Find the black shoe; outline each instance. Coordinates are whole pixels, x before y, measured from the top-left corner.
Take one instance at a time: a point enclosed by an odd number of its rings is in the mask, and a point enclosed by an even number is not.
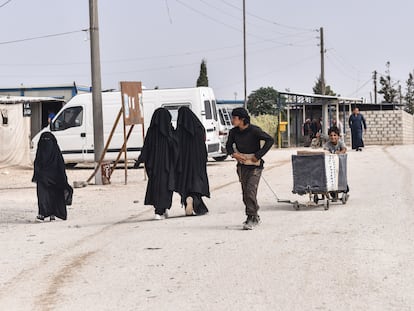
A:
[[[43,222],[44,220],[44,216],[42,215],[37,215],[36,217],[36,221],[39,222]]]
[[[56,217],[52,215],[51,214],[50,219],[51,222],[57,220],[54,218]]]

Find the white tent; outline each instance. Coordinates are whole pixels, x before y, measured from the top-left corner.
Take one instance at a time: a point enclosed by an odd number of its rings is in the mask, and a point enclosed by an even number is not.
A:
[[[0,96],[0,168],[17,165],[21,165],[22,166],[31,164],[30,157],[30,148],[31,126],[30,109],[25,111],[26,115],[24,115],[24,106],[26,103],[37,104],[42,102],[59,101],[58,99],[47,97],[31,97],[9,96]]]

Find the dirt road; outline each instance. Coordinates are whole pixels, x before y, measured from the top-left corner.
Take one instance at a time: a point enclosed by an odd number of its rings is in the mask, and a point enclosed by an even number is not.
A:
[[[0,310],[409,310],[414,309],[414,203],[413,162],[414,145],[385,147],[368,147],[362,152],[349,152],[348,157],[348,181],[351,189],[348,204],[332,204],[328,211],[318,208],[293,211],[291,204],[277,204],[273,193],[262,180],[259,189],[262,225],[253,231],[242,231],[241,224],[245,218],[240,189],[233,161],[209,162],[208,171],[212,196],[207,202],[210,215],[199,217],[186,217],[175,195],[170,220],[152,221],[153,210],[143,204],[146,183],[143,179],[143,170],[129,170],[129,185],[123,185],[123,170],[117,170],[111,186],[90,186],[75,190],[73,207],[68,210],[68,221],[33,223],[37,211],[35,188],[31,181],[31,169],[14,168],[0,169]],[[308,198],[292,194],[292,173],[290,155],[296,153],[295,149],[271,150],[267,156],[263,176],[280,198],[305,202]],[[70,181],[87,179],[91,169],[79,168],[67,171]]]

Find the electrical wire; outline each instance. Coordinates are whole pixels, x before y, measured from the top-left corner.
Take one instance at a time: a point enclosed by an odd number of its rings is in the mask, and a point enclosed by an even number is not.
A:
[[[175,1],[188,9],[201,15],[208,19],[212,20],[218,23],[234,30],[238,32],[242,32],[242,30],[238,28],[223,22],[198,10],[191,6],[185,3],[180,0]],[[286,45],[286,43],[284,42],[279,42],[272,39],[268,39],[257,35],[255,35],[249,32],[247,34],[255,38],[260,39],[264,41],[271,42],[282,45]],[[293,46],[292,44],[289,45]]]
[[[174,23],[173,22],[171,17],[170,10],[168,3],[168,0],[165,0],[167,11],[167,12],[169,19],[170,24]]]
[[[298,65],[314,59],[318,57],[319,57],[319,53],[302,59],[296,62],[289,64],[286,65],[274,70],[254,75],[249,75],[249,81],[254,81],[256,77],[261,77],[276,73],[289,69]],[[217,89],[217,90],[225,88],[231,86],[240,85],[245,81],[241,80],[239,80],[232,83],[226,84],[222,84],[221,86],[217,86],[213,89]]]
[[[13,0],[9,0],[0,5],[0,9],[1,8],[5,6]]]
[[[329,54],[325,54],[325,58],[332,64],[334,68],[344,76],[345,76],[350,79],[354,81],[359,81],[356,78],[340,68],[328,55]]]
[[[234,49],[242,46],[242,44],[235,44],[222,47],[201,50],[189,51],[181,53],[169,54],[153,56],[146,56],[131,58],[104,60],[100,61],[104,64],[117,63],[140,61],[155,60],[160,59],[195,55],[204,54],[212,52],[218,52],[223,51],[229,49]],[[0,63],[0,66],[8,67],[21,66],[30,66],[34,67],[39,66],[65,66],[80,65],[89,64],[89,62],[68,62],[64,63]],[[297,47],[309,47],[314,45],[312,44],[300,44],[308,42],[312,40],[310,37],[309,39],[301,41],[297,41],[290,44],[279,45],[275,47],[268,48],[269,50],[275,48],[279,48],[293,45]],[[256,46],[261,42],[257,41],[256,42],[252,42],[247,46]]]
[[[238,28],[228,24],[224,23],[221,21],[213,17],[206,14],[201,11],[194,8],[179,0],[177,0],[175,1],[188,9],[201,15],[205,17],[229,28],[237,31],[238,32],[242,31]]]
[[[357,94],[358,94],[359,91],[365,87],[368,83],[372,82],[372,78],[370,78],[365,82],[352,93],[348,95],[347,96],[347,97],[351,97]]]
[[[229,16],[235,19],[240,22],[242,22],[241,14],[237,15],[231,14],[227,12],[205,0],[198,0],[201,2],[205,5],[216,10],[217,11],[227,16]],[[272,33],[277,33],[286,36],[291,36],[289,37],[302,35],[304,34],[309,35],[309,31],[302,32],[297,34],[294,34],[290,33],[290,34],[277,31],[272,31]],[[253,23],[249,21],[247,21],[247,24],[263,29],[264,29],[264,27],[258,24]]]
[[[3,45],[17,43],[35,40],[40,39],[55,37],[68,35],[81,32],[88,31],[87,29],[81,29],[83,30],[78,30],[67,32],[58,33],[54,34],[50,34],[41,36],[27,38],[15,40],[7,41],[0,42],[0,45]]]
[[[287,25],[271,20],[264,18],[254,14],[250,13],[247,12],[246,14],[260,20],[271,24],[277,26],[289,29],[300,30],[304,30],[308,32],[316,32],[319,30],[317,29],[312,29],[304,28],[293,26]],[[241,11],[243,11],[243,9],[233,4],[228,2],[229,1],[222,0],[222,2],[229,6],[237,9]]]

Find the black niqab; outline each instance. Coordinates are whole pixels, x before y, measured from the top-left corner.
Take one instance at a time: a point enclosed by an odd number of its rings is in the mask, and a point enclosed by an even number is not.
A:
[[[67,214],[64,191],[71,188],[67,182],[64,160],[56,139],[54,135],[50,132],[45,132],[41,134],[38,144],[36,156],[34,163],[34,174],[32,180],[37,183],[37,191],[39,210],[39,214],[45,217],[48,217],[53,215],[61,219],[66,220]]]
[[[157,214],[162,214],[171,207],[172,195],[174,189],[175,173],[174,175],[177,156],[177,143],[174,136],[174,131],[171,122],[171,114],[164,108],[159,108],[154,111],[149,128],[146,134],[143,147],[140,155],[138,159],[138,163],[144,162],[148,177],[148,181],[144,205],[154,205]]]
[[[185,205],[185,201],[188,196],[194,195],[201,200],[202,196],[210,197],[209,184],[206,165],[208,157],[205,142],[205,129],[202,123],[192,111],[187,107],[181,107],[178,112],[177,126],[176,130],[179,144],[179,154],[178,169],[176,183],[176,190],[181,196],[181,202]]]

